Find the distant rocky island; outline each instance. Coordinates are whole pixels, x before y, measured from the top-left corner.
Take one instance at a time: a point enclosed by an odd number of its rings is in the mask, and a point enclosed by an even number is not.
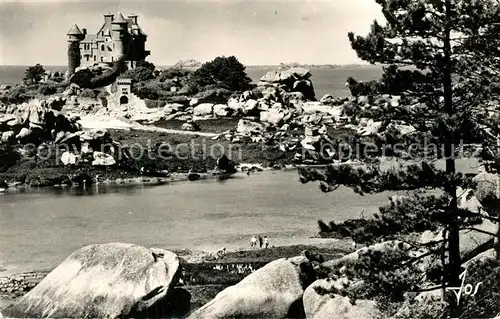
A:
[[[279,69],[299,68],[316,69],[321,68],[328,69],[351,68],[373,67],[372,65],[366,64],[304,64],[296,62],[291,62],[289,63],[272,64],[260,65],[245,65],[246,68],[250,68]],[[203,63],[194,59],[187,59],[185,60],[181,60],[173,65],[167,65],[166,67],[178,68],[185,69],[196,69],[202,66]]]

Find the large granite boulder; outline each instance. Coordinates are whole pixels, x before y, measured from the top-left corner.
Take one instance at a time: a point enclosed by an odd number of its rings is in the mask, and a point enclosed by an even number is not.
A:
[[[258,110],[258,108],[259,104],[257,100],[252,99],[248,99],[250,100],[246,101],[243,107],[243,114],[246,115],[255,115]]]
[[[311,80],[299,80],[294,82],[292,91],[293,90],[295,92],[299,92],[303,94],[303,95],[306,100],[314,101],[316,100],[315,95],[314,88]]]
[[[193,111],[193,115],[202,117],[205,116],[211,116],[213,112],[213,110],[214,104],[210,103],[203,103],[196,106]]]
[[[0,128],[6,128],[8,127],[7,123],[9,123],[9,122],[17,119],[17,117],[15,115],[11,114],[0,114]]]
[[[267,83],[292,83],[296,80],[308,79],[312,76],[309,70],[304,68],[291,68],[287,70],[272,70],[265,74],[260,80]]]
[[[117,243],[85,246],[73,253],[55,269],[50,273],[33,289],[11,306],[1,312],[4,316],[22,318],[54,317],[75,318],[102,318],[135,317],[153,308],[160,317],[169,309],[162,309],[180,275],[179,264],[179,259],[173,252],[157,249],[149,249],[136,245]]]
[[[281,72],[278,70],[270,70],[272,71],[268,71],[265,75],[260,78],[260,81],[270,83],[279,83],[281,80]]]
[[[304,290],[309,284],[315,280],[315,272],[311,262],[307,257],[300,257],[275,260],[251,274],[237,284],[227,288],[221,292],[211,301],[193,313],[189,318],[280,318],[295,318],[303,316],[303,311],[301,303]]]
[[[230,98],[227,103],[229,108],[232,110],[234,114],[236,114],[243,113],[245,102],[241,102],[236,98]]]
[[[33,131],[27,128],[22,128],[18,134],[16,135],[16,139],[20,140],[23,144],[23,142],[27,142],[32,136]]]
[[[231,114],[231,110],[228,105],[224,104],[218,104],[214,106],[213,111],[214,115],[218,116],[219,117],[225,117]]]
[[[271,124],[276,126],[282,124],[286,114],[278,109],[269,109],[268,111],[264,111],[260,113],[260,121],[262,122]]]
[[[477,183],[477,188],[475,192],[475,196],[480,200],[488,199],[489,198],[493,199],[497,199],[498,195],[497,193],[498,185],[499,180],[497,174],[488,173],[483,168],[481,172],[473,178],[473,181]]]
[[[15,133],[12,131],[4,131],[6,132],[2,132],[1,137],[1,142],[7,144],[11,142],[15,139]]]
[[[338,319],[370,319],[383,318],[374,301],[362,300],[357,300],[353,302],[347,297],[326,293],[334,288],[334,284],[332,281],[324,280],[317,280],[305,290],[303,298],[303,304],[306,318],[317,319],[329,319],[333,318]]]
[[[101,152],[95,151],[93,154],[93,160],[92,165],[95,166],[112,166],[116,164],[116,163],[115,159],[111,155]]]
[[[63,107],[66,103],[66,99],[58,96],[54,97],[52,97],[48,99],[47,98],[46,104],[48,108],[53,110],[60,111],[61,111]]]
[[[176,103],[168,103],[170,104],[166,104],[163,109],[163,114],[165,115],[169,115],[177,113],[181,111],[184,107],[182,104]]]
[[[73,83],[71,83],[67,90],[63,92],[62,96],[67,97],[76,96],[80,94],[82,90],[77,84]]]
[[[60,159],[64,166],[65,165],[76,165],[78,162],[80,157],[76,154],[66,151],[61,155]]]

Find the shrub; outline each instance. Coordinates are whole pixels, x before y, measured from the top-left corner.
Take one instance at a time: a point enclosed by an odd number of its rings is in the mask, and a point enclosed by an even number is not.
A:
[[[139,66],[141,67],[136,67],[127,71],[125,71],[122,75],[123,77],[132,79],[134,83],[147,81],[153,79],[153,74],[154,68],[152,71],[150,68],[143,66]]]
[[[251,88],[251,83],[252,81],[245,72],[245,66],[238,61],[235,56],[226,57],[222,56],[216,58],[212,61],[205,63],[191,75],[191,78],[198,86],[203,87],[209,85],[216,85],[216,87],[223,88],[233,91],[243,91]]]
[[[137,89],[134,89],[134,92],[139,98],[144,99],[154,100],[158,100],[159,96],[158,92],[151,88],[142,86]]]
[[[157,100],[153,100],[145,99],[145,104],[147,108],[161,108],[166,106],[166,102],[164,101]]]
[[[154,81],[153,82],[141,83],[133,85],[132,91],[139,97],[143,99],[158,100],[167,100],[168,98],[177,94],[170,91],[170,85]]]
[[[119,74],[116,70],[109,70],[92,79],[90,85],[91,88],[97,88],[106,86],[111,84],[115,82]]]
[[[20,154],[10,147],[5,145],[1,145],[3,146],[0,146],[0,172],[4,172],[9,168],[17,163],[21,158]]]
[[[88,88],[92,89],[101,87],[113,84],[116,80],[119,75],[126,71],[126,64],[122,61],[115,61],[112,68],[113,69],[104,71],[100,68],[88,69],[84,69],[80,70],[73,75],[70,79],[70,83],[74,83],[78,85],[82,88]]]
[[[209,102],[212,103],[225,103],[228,99],[231,96],[232,92],[226,89],[222,88],[217,88],[219,89],[211,89],[197,93],[195,96],[197,98],[203,103]]]
[[[50,81],[52,82],[47,81],[46,83],[40,84],[38,88],[38,92],[43,95],[52,95],[57,93],[58,91],[59,86],[57,83]]]
[[[20,104],[28,101],[34,98],[35,96],[34,92],[30,90],[25,86],[19,85],[10,89],[1,99],[2,102],[8,104]]]
[[[158,77],[158,81],[163,82],[167,80],[173,79],[176,78],[181,78],[186,77],[192,73],[193,72],[183,68],[171,67],[173,68],[168,68],[162,71],[161,72]]]
[[[90,86],[91,81],[94,75],[93,74],[90,70],[91,69],[83,69],[76,72],[75,72],[70,79],[70,83],[74,83],[81,87],[82,88],[89,88]]]
[[[137,61],[135,67],[138,68],[144,68],[148,69],[152,72],[154,72],[156,68],[154,64],[150,62],[146,61]]]

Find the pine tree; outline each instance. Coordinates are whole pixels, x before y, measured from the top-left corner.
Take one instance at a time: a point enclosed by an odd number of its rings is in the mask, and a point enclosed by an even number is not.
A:
[[[342,228],[344,234],[354,235],[366,242],[431,229],[438,225],[444,228],[445,240],[437,254],[446,251],[441,280],[443,286],[459,287],[462,259],[459,243],[461,229],[473,229],[483,216],[459,208],[457,190],[474,187],[471,177],[456,171],[456,159],[461,144],[482,141],[490,146],[494,141],[484,138],[485,128],[498,133],[498,125],[489,113],[498,111],[493,102],[498,94],[500,46],[497,37],[500,19],[499,5],[496,1],[482,0],[375,0],[382,8],[386,24],[374,21],[367,36],[348,35],[352,47],[360,58],[370,63],[384,66],[383,85],[385,92],[392,93],[397,92],[401,97],[400,104],[385,105],[381,108],[358,107],[354,113],[359,117],[370,117],[383,122],[380,131],[369,139],[359,137],[356,143],[362,154],[358,153],[356,159],[365,161],[385,155],[418,158],[423,162],[385,170],[378,165],[371,163],[357,168],[350,165],[332,165],[323,170],[307,167],[298,168],[302,182],[321,181],[321,189],[326,192],[335,190],[341,185],[353,188],[358,194],[367,194],[389,191],[412,191],[438,189],[443,191],[443,195],[438,197],[419,194],[419,198],[401,206],[392,204],[371,222]],[[402,134],[393,128],[398,125],[412,125],[417,131],[410,134]],[[430,163],[439,159],[445,160],[446,170],[438,170]],[[453,316],[460,315],[460,308],[453,299],[449,300]],[[422,210],[416,221],[412,211],[418,205]],[[401,145],[412,151],[401,152]],[[427,146],[433,144],[439,146],[430,150]],[[368,143],[372,144],[370,151],[366,153]],[[339,231],[338,225],[332,225],[335,231]],[[321,223],[323,233],[327,224]]]
[[[45,74],[45,70],[41,64],[36,64],[35,66],[31,66],[26,69],[25,74],[24,81],[26,81],[31,84],[36,84],[40,82],[43,78]]]

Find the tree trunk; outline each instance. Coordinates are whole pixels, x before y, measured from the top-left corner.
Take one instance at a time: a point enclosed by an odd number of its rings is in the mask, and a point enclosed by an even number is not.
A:
[[[496,254],[496,259],[500,261],[500,222],[497,222],[497,229],[496,236],[494,239],[494,246]],[[497,174],[496,185],[496,192],[495,196],[497,201],[500,200],[500,171],[499,173],[497,169],[496,176]],[[500,136],[497,135],[497,154],[500,154]],[[500,215],[497,214],[498,218]]]
[[[460,287],[461,259],[460,252],[459,223],[457,213],[458,208],[457,191],[457,185],[451,182],[446,191],[451,200],[448,209],[448,215],[450,219],[449,225],[448,258],[448,267],[445,267],[445,271],[448,275],[448,284],[452,287]],[[451,0],[445,0],[446,17],[444,27],[444,53],[443,78],[444,104],[445,112],[451,116],[454,114],[452,81],[452,64],[451,57],[452,53],[451,42],[450,20],[451,12]],[[455,142],[456,136],[454,127],[447,127],[445,143],[446,171],[447,175],[451,177],[456,174],[455,157]],[[461,313],[460,305],[453,298],[450,302],[452,317],[460,317]]]

